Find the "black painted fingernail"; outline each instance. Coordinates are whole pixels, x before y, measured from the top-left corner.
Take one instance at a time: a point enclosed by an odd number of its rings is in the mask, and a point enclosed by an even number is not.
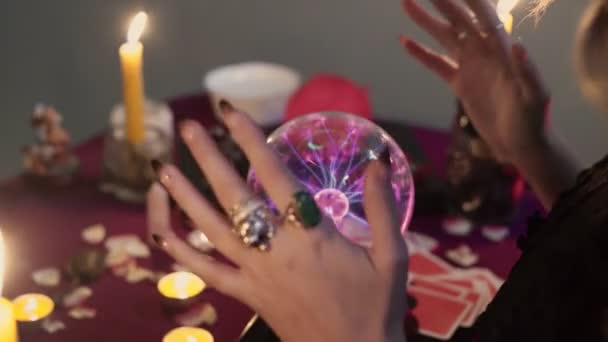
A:
[[[166,242],[160,235],[156,234],[152,234],[152,238],[156,245],[161,248],[164,249],[167,247],[167,243]]]
[[[221,110],[223,114],[226,114],[235,111],[235,109],[233,105],[228,101],[224,99],[221,99],[219,102],[219,107]]]
[[[154,159],[150,161],[150,164],[155,173],[157,173],[158,174],[163,165],[159,160],[155,159]]]
[[[385,147],[385,148],[381,153],[378,158],[381,162],[387,166],[389,166],[391,165],[391,161],[390,157],[391,157],[390,153],[390,149],[387,147]]]

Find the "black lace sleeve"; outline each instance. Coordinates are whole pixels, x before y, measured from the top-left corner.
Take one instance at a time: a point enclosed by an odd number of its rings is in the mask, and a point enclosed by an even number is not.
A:
[[[527,233],[519,239],[518,243],[523,252],[522,256],[513,268],[509,277],[493,301],[479,320],[476,328],[479,341],[608,341],[608,157],[581,174],[574,187],[563,193],[547,218],[537,215],[530,219]]]

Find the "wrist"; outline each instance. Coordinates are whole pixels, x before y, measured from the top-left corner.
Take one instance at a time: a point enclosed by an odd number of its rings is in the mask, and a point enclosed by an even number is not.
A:
[[[526,168],[532,161],[536,161],[544,158],[553,153],[555,148],[555,138],[553,132],[547,132],[547,133],[540,135],[528,140],[527,144],[522,144],[511,151],[511,156],[510,161],[520,172],[525,173]]]

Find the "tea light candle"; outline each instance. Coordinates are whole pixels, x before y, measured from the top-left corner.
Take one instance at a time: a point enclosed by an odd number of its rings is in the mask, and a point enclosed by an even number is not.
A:
[[[201,293],[205,287],[204,281],[194,274],[189,272],[175,272],[170,274],[169,274],[160,279],[157,285],[159,292],[164,296],[168,298],[185,300],[186,299],[191,298]]]
[[[26,294],[20,296],[13,300],[14,312],[17,320],[23,322],[32,322],[37,321],[46,317],[54,310],[54,303],[51,298],[41,294]]]
[[[165,335],[162,342],[214,342],[213,335],[209,331],[199,328],[183,327],[178,328],[174,329]]]
[[[7,299],[0,297],[0,341],[5,342],[18,342],[17,324],[15,318],[15,312],[13,304]],[[5,268],[5,252],[4,241],[1,230],[0,233],[0,295],[1,297]]]

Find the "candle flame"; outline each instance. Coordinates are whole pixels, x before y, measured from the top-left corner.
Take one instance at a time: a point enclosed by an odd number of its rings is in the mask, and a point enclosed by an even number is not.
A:
[[[5,247],[3,235],[1,229],[0,232],[0,297],[1,297],[3,290],[4,277],[5,269]]]
[[[138,42],[142,35],[145,29],[148,17],[146,13],[142,11],[135,15],[132,20],[129,27],[127,35],[127,42],[132,43]]]
[[[33,298],[28,298],[28,299],[23,309],[25,313],[30,314],[36,310],[38,306],[38,302]]]
[[[497,12],[500,17],[504,17],[510,14],[517,4],[518,4],[519,0],[499,0],[497,4]]]
[[[187,298],[188,296],[187,287],[190,279],[190,275],[186,273],[180,273],[176,275],[174,285],[175,289],[177,293],[180,298]]]

